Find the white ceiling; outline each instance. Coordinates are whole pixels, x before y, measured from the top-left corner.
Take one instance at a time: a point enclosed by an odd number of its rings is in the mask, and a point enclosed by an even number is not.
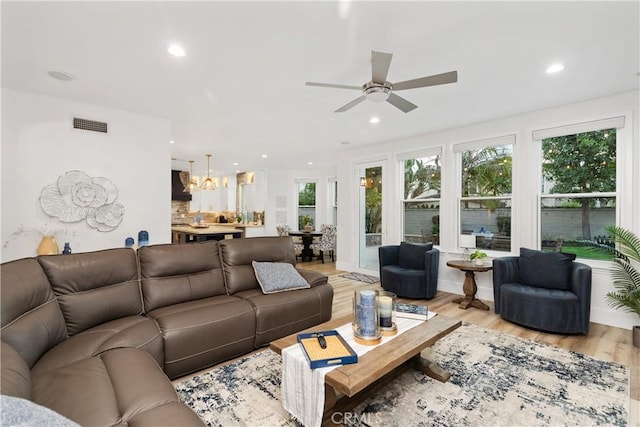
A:
[[[173,167],[188,170],[187,159],[197,160],[193,172],[206,169],[205,153],[212,153],[213,174],[260,168],[333,168],[341,150],[449,128],[639,88],[639,2],[347,2],[12,2],[2,1],[2,86],[31,91],[166,118],[173,121],[172,156],[183,161],[173,161]],[[361,94],[357,91],[304,86],[305,80],[358,86],[371,79],[370,60],[371,49],[393,53],[388,81],[396,82],[457,69],[458,83],[404,91],[397,93],[420,107],[406,114],[387,103],[364,102],[345,113],[332,112]],[[182,43],[188,55],[175,59],[165,51],[171,42]],[[51,69],[68,72],[78,79],[62,83],[46,75]],[[565,63],[565,71],[555,75],[545,75],[545,68],[556,60]],[[381,118],[375,126],[367,122],[373,114]]]

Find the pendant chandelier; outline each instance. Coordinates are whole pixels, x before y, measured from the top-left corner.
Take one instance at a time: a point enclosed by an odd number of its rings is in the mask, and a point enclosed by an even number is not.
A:
[[[197,180],[193,175],[193,165],[194,161],[193,160],[189,160],[190,166],[190,170],[189,181],[185,187],[183,191],[185,192],[192,193],[198,191],[199,188]]]
[[[210,176],[210,160],[211,154],[207,154],[207,178],[205,178],[200,186],[200,189],[205,190],[216,190],[217,188],[217,184],[214,179],[213,180]]]

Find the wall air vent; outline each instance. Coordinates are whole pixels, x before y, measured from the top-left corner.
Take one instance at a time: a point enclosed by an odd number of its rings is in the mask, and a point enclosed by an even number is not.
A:
[[[108,123],[73,117],[73,128],[83,130],[96,132],[103,133],[108,133]]]

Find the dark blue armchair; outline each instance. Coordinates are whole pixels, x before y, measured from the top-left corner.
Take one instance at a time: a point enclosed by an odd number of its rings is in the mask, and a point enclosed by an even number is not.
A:
[[[556,252],[550,253],[521,248],[519,256],[504,257],[493,259],[493,284],[495,307],[495,312],[511,322],[527,327],[548,332],[568,334],[587,334],[589,328],[592,276],[591,268],[587,265],[573,261],[575,255]]]
[[[400,297],[418,299],[429,299],[435,296],[437,289],[439,258],[439,250],[433,247],[433,243],[422,244],[402,242],[400,245],[389,245],[379,247],[379,256],[380,278],[382,288],[395,294]]]

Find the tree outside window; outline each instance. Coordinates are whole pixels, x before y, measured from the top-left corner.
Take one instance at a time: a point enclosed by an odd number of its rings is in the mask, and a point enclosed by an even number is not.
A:
[[[315,226],[316,202],[316,183],[312,182],[298,183],[298,226],[301,231],[305,225]]]
[[[581,257],[592,258],[600,256],[574,243],[578,240],[596,240],[607,241],[605,226],[616,223],[616,129],[613,128],[542,139],[542,174],[543,178],[541,196],[541,245],[543,249],[575,253]]]
[[[432,242],[439,245],[440,215],[441,169],[441,155],[433,155],[409,159],[404,161],[404,198],[403,202],[404,210],[404,241],[413,242]]]
[[[476,247],[500,251],[511,251],[511,204],[512,182],[512,144],[506,144],[470,149],[462,152],[462,163],[460,214],[460,234],[471,234],[476,236]]]

